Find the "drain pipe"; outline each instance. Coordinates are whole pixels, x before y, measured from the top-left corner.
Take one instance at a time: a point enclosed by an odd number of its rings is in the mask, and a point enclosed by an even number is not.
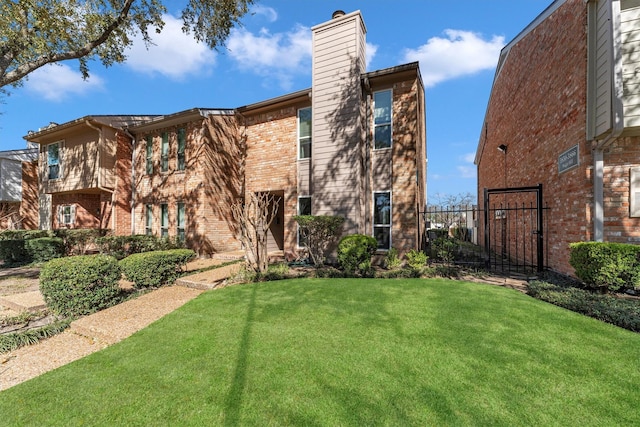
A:
[[[620,17],[619,9],[617,10],[612,4],[612,19],[610,23],[613,41],[612,55],[611,59],[613,64],[612,77],[612,100],[611,111],[612,128],[610,133],[603,139],[599,141],[594,141],[593,152],[593,167],[594,215],[593,219],[594,223],[594,229],[593,240],[597,242],[604,242],[604,150],[619,138],[624,129],[624,107],[622,99],[623,95],[623,86],[621,52]]]
[[[131,220],[130,229],[131,235],[135,234],[136,227],[135,216],[135,209],[136,187],[135,178],[136,180],[135,167],[135,162],[136,140],[134,136],[125,128],[121,130],[130,138],[131,142],[132,149],[131,158],[131,198],[130,209]]]

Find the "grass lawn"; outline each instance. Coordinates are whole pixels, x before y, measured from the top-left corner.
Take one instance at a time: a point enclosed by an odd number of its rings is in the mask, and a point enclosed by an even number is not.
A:
[[[188,425],[294,425],[317,426],[340,425],[546,425],[578,426],[639,425],[638,388],[640,381],[640,335],[571,312],[534,299],[509,289],[447,280],[301,279],[230,287],[205,294],[128,339],[105,350],[0,393],[0,425],[142,425],[165,426]]]

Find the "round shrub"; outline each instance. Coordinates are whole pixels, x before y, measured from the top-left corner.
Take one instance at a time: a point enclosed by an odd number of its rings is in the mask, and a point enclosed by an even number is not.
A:
[[[24,245],[26,251],[33,262],[45,262],[55,258],[58,258],[63,256],[65,252],[65,247],[63,239],[59,238],[45,237],[40,238],[36,238],[25,240]]]
[[[155,251],[133,254],[119,261],[121,267],[126,279],[134,283],[137,288],[152,287],[158,287],[167,284],[173,283],[178,276],[182,266],[195,257],[195,251],[187,249],[175,249],[164,251]]]
[[[121,277],[121,271],[115,258],[103,255],[88,255],[54,259],[43,265],[40,274],[40,290],[48,307],[55,313],[66,316],[78,316],[88,314],[108,307],[114,303],[120,292],[118,283]]]
[[[633,288],[640,285],[640,246],[631,244],[600,242],[580,242],[570,244],[570,264],[575,270],[576,276],[589,288],[614,292],[622,289]]]
[[[369,273],[371,269],[371,258],[377,248],[377,243],[376,239],[370,236],[358,234],[354,234],[343,237],[338,244],[338,261],[340,265],[346,273],[351,275],[356,273],[365,274]]]

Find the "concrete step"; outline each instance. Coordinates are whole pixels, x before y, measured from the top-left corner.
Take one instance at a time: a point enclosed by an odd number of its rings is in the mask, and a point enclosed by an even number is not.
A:
[[[16,312],[31,311],[38,311],[46,308],[46,304],[42,295],[38,290],[29,292],[14,294],[0,297],[0,305]]]
[[[223,282],[226,279],[237,273],[242,267],[244,263],[237,263],[191,275],[182,277],[176,280],[176,285],[187,287],[195,289],[206,290],[214,289],[220,286]]]

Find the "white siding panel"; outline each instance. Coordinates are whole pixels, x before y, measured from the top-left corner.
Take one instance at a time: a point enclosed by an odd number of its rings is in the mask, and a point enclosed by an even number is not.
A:
[[[634,8],[621,11],[622,53],[623,77],[623,86],[624,90],[623,101],[625,116],[624,122],[626,128],[636,127],[640,126],[640,8]]]

